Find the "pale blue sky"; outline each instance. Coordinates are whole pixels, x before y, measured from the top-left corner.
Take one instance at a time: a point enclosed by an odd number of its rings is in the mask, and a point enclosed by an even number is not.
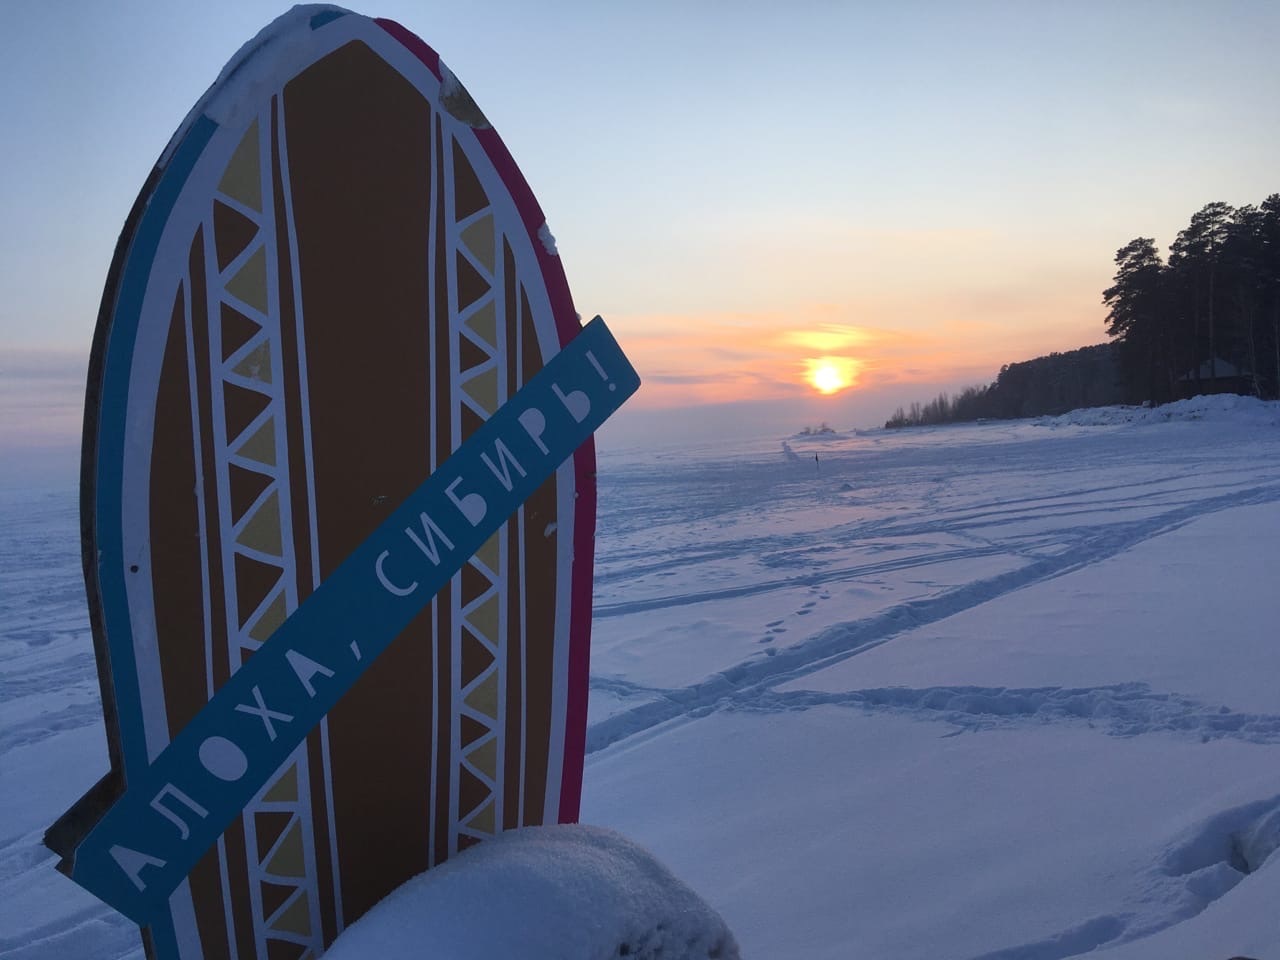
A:
[[[633,403],[637,408],[773,398],[848,426],[881,421],[883,407],[994,376],[1001,363],[1104,340],[1100,291],[1109,283],[1113,251],[1138,234],[1166,244],[1206,201],[1257,202],[1279,189],[1280,4],[1129,2],[568,2],[427,3],[386,0],[359,12],[397,19],[432,45],[469,88],[505,140],[549,216],[580,312],[604,314],[650,384]],[[0,252],[0,391],[14,392],[14,357],[50,347],[85,356],[115,238],[142,182],[179,121],[238,47],[286,7],[257,1],[5,2],[0,47],[0,127],[4,132]],[[815,401],[791,374],[800,356],[768,369],[777,338],[830,329],[858,331],[869,358],[862,389]],[[760,358],[716,359],[720,339],[759,344]]]

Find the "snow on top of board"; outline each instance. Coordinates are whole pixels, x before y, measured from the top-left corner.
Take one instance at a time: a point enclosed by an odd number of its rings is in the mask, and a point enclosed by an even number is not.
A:
[[[276,87],[280,77],[288,75],[315,58],[319,45],[315,32],[308,27],[315,17],[327,14],[341,17],[353,11],[331,4],[299,4],[275,19],[239,48],[219,73],[217,78],[186,117],[162,154],[160,165],[165,165],[192,125],[201,116],[207,116],[221,126],[244,126],[257,109],[263,95]]]

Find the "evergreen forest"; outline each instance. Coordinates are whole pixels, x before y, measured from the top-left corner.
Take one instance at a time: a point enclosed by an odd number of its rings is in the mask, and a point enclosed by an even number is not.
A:
[[[1260,204],[1235,207],[1217,201],[1200,208],[1170,246],[1167,259],[1161,257],[1154,238],[1136,237],[1116,252],[1114,283],[1102,293],[1110,342],[1004,366],[993,383],[898,409],[885,427],[1060,414],[1076,408],[1118,403],[1159,404],[1204,393],[1234,392],[1269,399],[1280,399],[1280,194],[1272,194]]]

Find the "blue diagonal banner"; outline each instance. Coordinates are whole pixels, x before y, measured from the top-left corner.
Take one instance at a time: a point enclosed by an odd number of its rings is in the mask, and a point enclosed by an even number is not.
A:
[[[598,316],[456,451],[308,597],[139,776],[132,775],[125,791],[77,847],[70,876],[78,883],[140,925],[150,924],[194,865],[347,690],[490,536],[639,386],[639,378]]]

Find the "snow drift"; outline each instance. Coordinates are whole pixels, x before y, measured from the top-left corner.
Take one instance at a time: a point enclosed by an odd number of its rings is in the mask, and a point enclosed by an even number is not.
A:
[[[403,884],[339,937],[325,956],[330,960],[409,960],[420,957],[435,960],[550,960],[628,957],[638,960],[738,960],[738,946],[721,917],[647,852],[613,831],[581,825],[556,825],[511,831],[468,850]]]

